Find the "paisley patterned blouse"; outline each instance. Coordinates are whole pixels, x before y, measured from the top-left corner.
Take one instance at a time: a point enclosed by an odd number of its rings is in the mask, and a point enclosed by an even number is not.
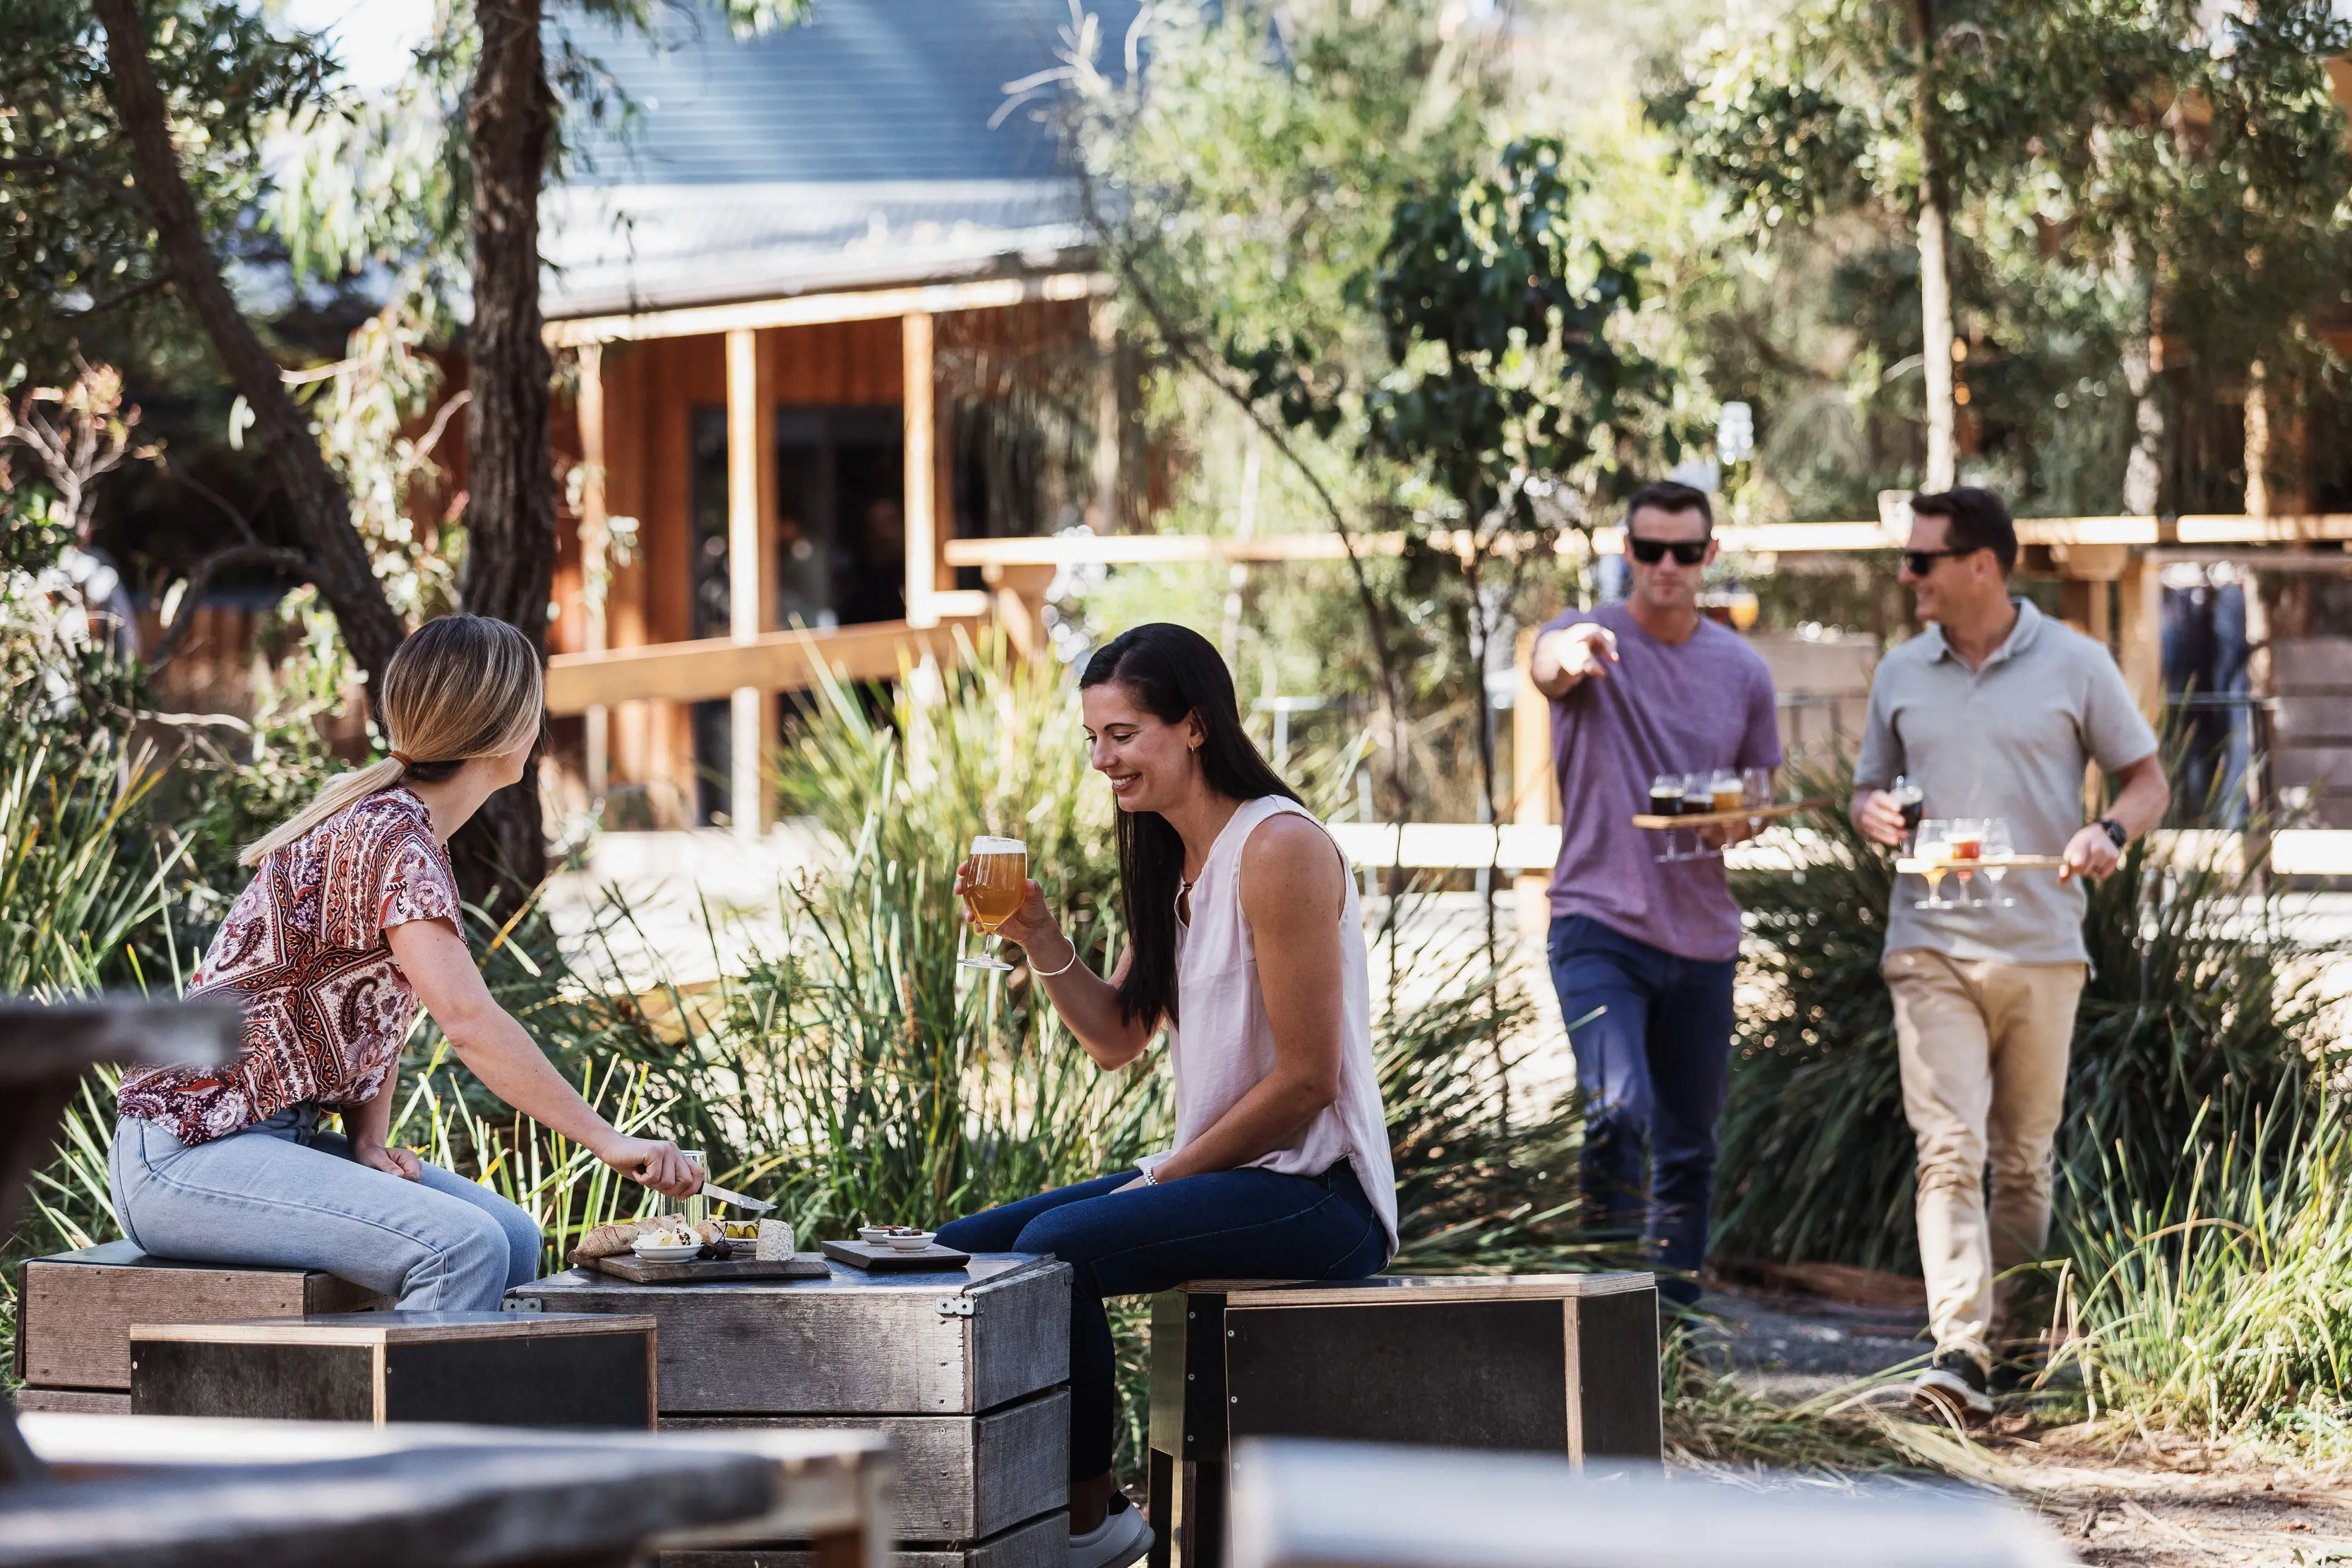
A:
[[[246,1011],[242,1048],[226,1068],[163,1067],[126,1074],[118,1099],[119,1113],[161,1124],[186,1145],[215,1140],[306,1101],[328,1109],[351,1109],[371,1101],[392,1069],[420,1008],[418,1000],[393,957],[383,933],[390,926],[420,919],[441,919],[464,935],[453,869],[419,798],[396,788],[360,800],[265,859],[214,938],[187,995],[236,997]]]

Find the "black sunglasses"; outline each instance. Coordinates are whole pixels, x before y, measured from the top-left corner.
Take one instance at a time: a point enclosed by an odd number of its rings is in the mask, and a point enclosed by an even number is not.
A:
[[[1979,549],[1990,547],[1971,547],[1963,549],[1948,548],[1935,550],[1905,549],[1902,553],[1905,569],[1914,577],[1925,577],[1932,571],[1937,561],[1941,559],[1950,558],[1955,559],[1976,553]]]
[[[1629,537],[1626,546],[1634,559],[1643,564],[1656,565],[1671,550],[1677,563],[1685,567],[1697,566],[1703,562],[1711,541],[1705,539],[1691,541],[1667,541]]]

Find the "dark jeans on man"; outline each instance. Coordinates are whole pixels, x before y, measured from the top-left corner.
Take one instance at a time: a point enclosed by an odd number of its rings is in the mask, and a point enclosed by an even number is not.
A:
[[[1698,1299],[1696,1275],[1705,1257],[1717,1153],[1716,1124],[1727,1090],[1736,961],[1705,962],[1684,958],[1630,937],[1589,916],[1555,916],[1549,934],[1549,961],[1565,1021],[1571,1023],[1602,1007],[1606,1012],[1570,1032],[1578,1084],[1588,1115],[1581,1176],[1586,1201],[1599,1223],[1611,1231],[1643,1238],[1658,1265],[1678,1276],[1661,1281],[1661,1295],[1687,1305]]]
[[[1139,1174],[1130,1169],[960,1219],[940,1228],[938,1241],[962,1252],[1048,1252],[1074,1267],[1070,1362],[1070,1478],[1090,1481],[1112,1469],[1117,1388],[1113,1343],[1102,1299],[1108,1295],[1155,1293],[1191,1279],[1355,1279],[1369,1276],[1386,1260],[1389,1238],[1345,1160],[1315,1177],[1250,1168],[1206,1173],[1120,1192]]]

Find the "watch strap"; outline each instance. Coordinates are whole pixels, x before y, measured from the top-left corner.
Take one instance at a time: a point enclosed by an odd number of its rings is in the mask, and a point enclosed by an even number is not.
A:
[[[2128,845],[2129,835],[2120,823],[2111,817],[2101,817],[2097,823],[2105,831],[2116,849],[2120,851]]]

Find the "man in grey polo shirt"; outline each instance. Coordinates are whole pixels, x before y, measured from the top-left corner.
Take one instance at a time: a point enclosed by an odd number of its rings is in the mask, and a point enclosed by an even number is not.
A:
[[[2018,545],[2010,512],[1991,491],[1965,487],[1913,500],[1914,525],[1900,574],[1927,630],[1887,653],[1876,670],[1851,811],[1857,828],[1880,844],[1899,844],[1905,826],[1890,786],[1901,775],[1925,789],[1924,816],[2005,819],[2015,853],[2063,855],[2062,872],[2011,872],[1988,902],[1921,910],[1916,878],[1898,880],[1882,968],[1894,999],[1905,1107],[1917,1146],[1916,1221],[1937,1353],[1914,1393],[1960,1413],[1987,1414],[1998,1274],[2040,1255],[2050,1223],[2052,1148],[2063,1107],[2073,1026],[2086,968],[2084,882],[2110,874],[2125,844],[2160,821],[2170,797],[2154,736],[2105,648],[2008,593]],[[2110,812],[2086,826],[2083,808],[2086,763],[2095,761],[2119,786]],[[1990,1206],[1983,1193],[1988,1154],[1992,1173]]]

